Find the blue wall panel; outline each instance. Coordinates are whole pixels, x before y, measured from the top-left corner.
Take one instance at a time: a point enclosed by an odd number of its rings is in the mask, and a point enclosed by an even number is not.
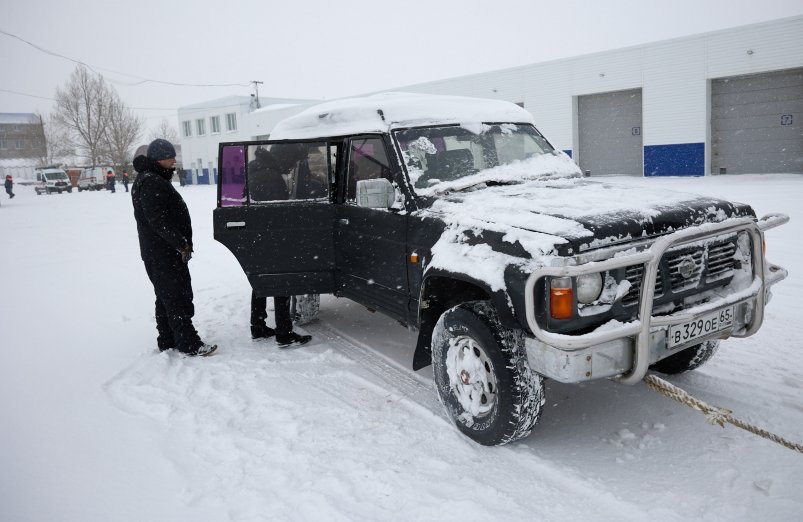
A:
[[[567,149],[562,151],[567,154],[571,159],[572,155],[572,151],[571,149]]]
[[[209,183],[209,169],[204,168],[206,169],[200,169],[198,172],[198,181],[197,181],[199,185],[208,185]]]
[[[705,154],[704,143],[689,143],[685,144],[661,145],[644,146],[644,176],[705,176]]]

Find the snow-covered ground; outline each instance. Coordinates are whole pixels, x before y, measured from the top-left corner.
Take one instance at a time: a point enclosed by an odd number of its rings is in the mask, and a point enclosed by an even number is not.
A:
[[[140,261],[130,199],[124,191],[37,196],[31,187],[18,187],[15,200],[3,196],[0,211],[0,347],[0,521],[366,521],[611,520],[798,521],[803,515],[803,455],[731,427],[709,426],[701,415],[640,385],[626,386],[607,381],[578,385],[548,384],[545,411],[533,434],[522,442],[495,448],[480,447],[457,432],[439,406],[430,371],[410,371],[415,335],[390,320],[343,299],[324,297],[319,321],[307,327],[315,342],[295,350],[281,351],[271,342],[252,342],[248,327],[249,286],[234,257],[211,237],[215,187],[181,188],[194,220],[196,253],[190,265],[195,293],[196,324],[204,339],[221,345],[215,357],[193,359],[156,351],[152,290]],[[753,338],[726,341],[713,361],[697,371],[669,380],[704,400],[733,410],[737,416],[803,443],[803,323],[799,296],[803,293],[803,175],[752,175],[686,179],[616,179],[625,183],[709,194],[751,203],[759,214],[778,211],[790,214],[792,223],[768,233],[768,258],[790,270],[790,277],[776,287],[763,329]]]

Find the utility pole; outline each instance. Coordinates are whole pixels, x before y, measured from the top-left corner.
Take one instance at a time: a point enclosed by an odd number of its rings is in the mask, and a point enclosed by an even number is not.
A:
[[[250,83],[254,84],[255,94],[255,98],[254,100],[255,104],[255,108],[261,108],[261,105],[259,99],[258,89],[259,84],[263,84],[265,82],[259,81],[251,81]]]

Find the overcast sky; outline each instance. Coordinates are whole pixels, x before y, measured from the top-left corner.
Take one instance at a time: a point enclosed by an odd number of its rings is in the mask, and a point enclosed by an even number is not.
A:
[[[126,3],[79,0],[2,0],[0,29],[43,49],[87,64],[110,81],[127,104],[142,114],[152,128],[165,116],[175,125],[177,107],[234,94],[247,95],[254,91],[248,81],[261,80],[260,97],[330,99],[451,77],[574,56],[803,14],[803,0],[561,0],[550,2],[538,0],[410,0],[399,2],[335,0],[270,1],[144,0]],[[0,112],[50,112],[56,87],[65,84],[77,64],[37,49],[12,36],[0,33]],[[145,79],[188,84],[241,84],[227,87],[175,86],[141,81]]]

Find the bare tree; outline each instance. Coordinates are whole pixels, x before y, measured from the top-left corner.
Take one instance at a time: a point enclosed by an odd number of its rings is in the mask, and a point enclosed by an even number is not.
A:
[[[119,97],[116,92],[112,91],[110,97],[108,119],[102,144],[103,146],[101,152],[103,157],[116,167],[125,168],[131,164],[131,152],[142,131],[143,125],[143,119],[126,106]]]
[[[41,158],[43,164],[48,165],[55,164],[64,158],[70,157],[75,155],[75,147],[69,132],[55,121],[52,114],[46,124],[42,118],[45,141],[45,156]]]
[[[149,136],[148,141],[150,142],[158,138],[164,139],[175,145],[179,143],[179,138],[177,130],[166,118],[163,118],[155,129],[152,130]]]
[[[107,85],[102,76],[92,76],[83,65],[79,65],[73,72],[66,86],[56,90],[56,107],[53,117],[54,121],[72,134],[78,150],[95,166],[100,162],[106,131],[110,116],[110,109],[113,91]]]

